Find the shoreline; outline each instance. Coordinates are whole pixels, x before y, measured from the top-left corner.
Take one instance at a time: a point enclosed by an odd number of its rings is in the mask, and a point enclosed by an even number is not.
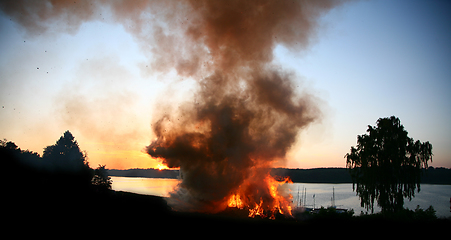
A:
[[[324,168],[302,169],[272,168],[269,173],[274,177],[289,177],[293,183],[310,183],[339,184],[352,183],[352,180],[346,168]],[[179,174],[179,170],[172,170],[168,169],[162,170],[155,169],[149,168],[151,169],[127,169],[125,170],[109,169],[108,172],[110,176],[121,177],[131,177],[154,178],[159,178],[178,179]],[[423,170],[423,174],[421,184],[451,185],[451,169],[441,168],[430,168],[426,170]]]

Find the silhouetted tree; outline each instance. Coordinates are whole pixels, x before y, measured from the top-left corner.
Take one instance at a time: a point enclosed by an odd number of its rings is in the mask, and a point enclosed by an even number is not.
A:
[[[10,162],[8,163],[3,162],[3,166],[5,166],[5,164],[12,164],[27,165],[31,167],[38,167],[39,164],[41,159],[39,154],[35,152],[28,150],[21,150],[14,142],[5,140],[0,140],[0,148],[2,152],[2,159]]]
[[[15,150],[20,150],[17,145],[14,142],[10,141],[6,140],[8,139],[2,139],[4,140],[0,140],[0,147],[4,148],[2,149]]]
[[[98,189],[103,190],[110,190],[112,187],[112,181],[108,174],[108,170],[105,167],[105,165],[99,165],[99,167],[98,168],[94,170],[94,176],[92,180],[92,183],[93,185],[98,187]]]
[[[360,198],[362,207],[371,208],[372,212],[374,208],[374,200],[376,199],[383,212],[395,212],[403,209],[404,198],[413,198],[417,187],[420,192],[420,183],[422,168],[427,168],[429,159],[432,162],[432,145],[428,142],[421,143],[408,137],[408,133],[401,124],[397,117],[393,116],[389,118],[381,118],[377,120],[377,127],[368,126],[367,134],[357,136],[357,147],[351,147],[350,152],[345,155],[347,162],[347,168],[349,169],[353,182],[353,188],[357,193]]]
[[[1,162],[0,175],[0,181],[5,183],[3,189],[8,197],[10,197],[10,203],[14,203],[15,199],[19,199],[28,193],[32,194],[37,192],[36,189],[43,189],[43,178],[40,173],[43,168],[41,158],[38,153],[27,150],[22,150],[13,142],[5,140],[0,140],[0,158]],[[10,196],[14,195],[14,197]]]
[[[89,188],[93,175],[93,171],[89,166],[86,153],[81,151],[77,142],[73,136],[69,131],[66,131],[54,145],[49,146],[44,149],[42,160],[53,167],[49,170],[53,172],[53,179],[52,184],[56,185],[53,187],[66,191],[83,191]]]
[[[11,142],[12,141],[7,141],[7,139],[2,139],[4,140],[0,140],[0,156],[2,167],[1,172],[2,178],[5,174],[10,175],[14,168],[17,168],[17,166],[20,162],[19,163],[20,150],[15,143]]]
[[[56,143],[55,145],[48,146],[44,149],[43,156],[44,160],[51,162],[58,171],[65,171],[76,172],[84,170],[89,167],[86,154],[81,151],[77,142],[73,136],[70,131],[66,131],[60,139]]]

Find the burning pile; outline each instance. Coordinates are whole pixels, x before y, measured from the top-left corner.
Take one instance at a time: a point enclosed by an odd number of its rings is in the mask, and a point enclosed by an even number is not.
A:
[[[287,178],[280,182],[276,180],[269,175],[267,175],[263,182],[265,183],[262,185],[267,187],[267,188],[239,191],[229,197],[228,204],[228,208],[248,209],[249,212],[248,217],[254,217],[259,216],[263,218],[267,218],[274,219],[277,213],[291,216],[291,194],[283,196],[279,193],[278,186],[287,183],[291,183],[290,179]],[[268,196],[272,196],[269,199]]]
[[[147,147],[147,152],[153,157],[161,159],[164,164],[171,168],[180,167],[183,175],[183,180],[176,192],[172,193],[172,204],[175,209],[213,212],[224,210],[231,195],[239,193],[242,200],[252,205],[262,200],[264,205],[274,205],[273,182],[269,177],[268,170],[273,162],[284,158],[286,152],[295,140],[298,130],[314,120],[316,109],[307,97],[297,98],[287,75],[274,71],[270,74],[253,73],[247,76],[248,81],[233,79],[218,73],[204,80],[199,91],[200,101],[196,104],[187,103],[172,115],[165,114],[153,124],[153,129],[158,138]],[[229,84],[237,80],[237,85]]]
[[[291,215],[290,194],[281,194],[278,190],[279,183],[269,175],[268,170],[275,161],[283,161],[287,152],[294,142],[299,131],[317,119],[319,112],[312,96],[296,92],[292,75],[271,62],[276,44],[282,44],[292,49],[299,49],[309,44],[315,21],[323,10],[328,9],[332,4],[328,1],[192,1],[190,15],[193,19],[185,33],[186,43],[200,52],[192,53],[190,64],[186,65],[182,73],[189,72],[191,77],[200,72],[208,76],[200,79],[196,95],[196,102],[186,102],[174,112],[161,114],[153,123],[153,130],[157,137],[147,148],[147,152],[154,158],[158,158],[170,168],[180,167],[183,175],[183,180],[171,195],[169,203],[174,209],[191,211],[218,212],[230,207],[248,209],[250,217],[259,216],[273,218],[276,213]],[[198,68],[199,63],[202,59],[209,67]]]

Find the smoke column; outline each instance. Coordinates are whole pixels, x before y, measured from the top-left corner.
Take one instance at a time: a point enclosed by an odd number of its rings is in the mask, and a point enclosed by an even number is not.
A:
[[[224,208],[228,197],[240,188],[245,188],[255,192],[266,174],[262,169],[270,167],[273,162],[282,160],[295,141],[299,131],[318,119],[320,112],[313,98],[307,94],[298,95],[293,84],[293,75],[272,64],[274,49],[278,43],[294,51],[300,51],[306,48],[315,36],[318,17],[341,2],[324,0],[308,1],[208,1],[195,0],[187,1],[78,1],[3,1],[0,8],[28,30],[31,35],[52,30],[55,22],[66,23],[57,25],[60,31],[75,32],[84,21],[100,20],[100,13],[107,12],[114,21],[128,27],[128,31],[139,41],[143,49],[152,55],[150,66],[155,70],[162,71],[176,70],[179,75],[197,79],[198,85],[194,99],[181,104],[176,110],[157,113],[152,121],[152,128],[157,138],[146,148],[148,154],[155,158],[160,158],[169,168],[180,167],[183,174],[183,181],[173,193],[171,203],[175,209],[202,211],[218,211]]]
[[[293,85],[292,76],[276,66],[270,64],[276,44],[283,44],[291,49],[300,50],[308,45],[315,32],[315,21],[322,12],[333,6],[330,1],[193,1],[189,3],[192,9],[189,16],[193,19],[184,34],[188,44],[192,44],[196,51],[191,52],[187,62],[179,72],[193,74],[204,70],[208,75],[200,80],[195,102],[185,103],[176,113],[164,114],[154,122],[153,129],[157,137],[146,149],[151,156],[161,159],[168,167],[180,167],[184,177],[179,189],[172,194],[172,205],[183,210],[216,211],[223,209],[228,197],[240,188],[254,192],[247,195],[256,197],[253,202],[265,196],[256,192],[264,192],[264,187],[260,186],[268,169],[274,161],[284,159],[286,153],[295,141],[299,130],[309,125],[319,116],[319,110],[310,96],[306,95],[298,96]]]

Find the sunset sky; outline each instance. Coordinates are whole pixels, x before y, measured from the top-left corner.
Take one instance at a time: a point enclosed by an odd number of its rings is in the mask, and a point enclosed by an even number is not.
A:
[[[295,74],[296,86],[314,96],[322,112],[321,119],[300,132],[296,143],[287,154],[285,168],[345,167],[344,155],[355,145],[357,135],[364,134],[368,125],[375,125],[378,118],[396,115],[414,140],[429,141],[433,146],[433,161],[430,166],[451,168],[451,1],[382,1],[373,0],[349,2],[332,9],[321,17],[316,34],[308,48],[299,52],[280,45],[274,49],[274,63]],[[44,147],[54,144],[67,129],[71,131],[82,149],[87,151],[91,168],[101,164],[111,169],[144,168],[156,168],[161,163],[145,153],[144,149],[156,137],[151,129],[154,111],[163,109],[162,102],[176,105],[185,101],[195,101],[195,80],[177,75],[176,71],[160,72],[150,67],[153,55],[142,39],[132,34],[133,24],[111,18],[112,14],[105,9],[93,18],[72,29],[62,29],[58,21],[46,30],[27,30],[16,21],[20,16],[10,16],[0,7],[0,137],[15,142],[19,147],[42,153]]]

